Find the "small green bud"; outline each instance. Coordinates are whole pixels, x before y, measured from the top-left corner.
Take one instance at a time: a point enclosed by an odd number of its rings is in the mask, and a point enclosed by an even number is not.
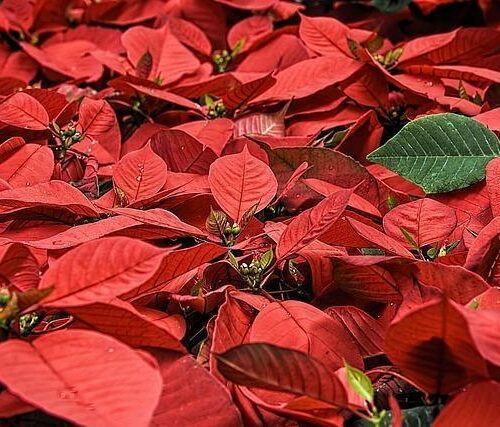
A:
[[[434,247],[431,248],[427,250],[427,254],[428,258],[433,259],[435,259],[438,255],[438,249]]]
[[[0,293],[0,305],[5,305],[9,302],[11,297],[9,292],[6,290],[1,290]]]

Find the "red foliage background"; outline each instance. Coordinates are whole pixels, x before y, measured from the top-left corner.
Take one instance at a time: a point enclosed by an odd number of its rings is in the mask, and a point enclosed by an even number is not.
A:
[[[379,165],[369,164],[365,157],[415,117],[448,111],[468,115],[500,134],[500,6],[494,0],[332,1],[234,0],[3,0],[0,5],[0,421],[8,425],[174,426],[303,425],[339,426],[390,409],[396,426],[416,407],[442,408],[435,426],[493,426],[500,415],[500,265],[498,259],[500,227],[500,160],[489,162],[486,181],[453,193],[426,196],[420,188]],[[376,409],[360,398],[346,376],[345,363],[364,371],[374,385]]]

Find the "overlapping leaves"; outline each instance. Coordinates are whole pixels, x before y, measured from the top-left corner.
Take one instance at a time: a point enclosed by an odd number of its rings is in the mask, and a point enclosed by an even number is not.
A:
[[[157,426],[345,425],[365,422],[377,425],[400,425],[437,416],[435,425],[493,425],[498,418],[499,347],[500,225],[498,85],[498,15],[492,0],[333,2],[333,11],[315,1],[263,0],[166,0],[79,2],[3,0],[0,5],[0,299],[0,423]]]

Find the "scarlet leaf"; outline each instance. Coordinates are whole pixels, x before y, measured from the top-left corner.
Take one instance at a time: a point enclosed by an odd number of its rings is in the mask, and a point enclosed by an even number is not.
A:
[[[310,58],[309,52],[299,38],[292,34],[283,33],[279,34],[274,33],[273,37],[269,37],[268,41],[264,38],[260,39],[260,44],[254,43],[255,46],[241,62],[238,67],[238,72],[272,72],[276,70],[284,70],[289,67],[302,61]],[[242,50],[246,50],[247,45],[252,47],[252,40],[248,38]],[[257,14],[248,19],[260,17]],[[280,2],[279,5],[291,3]],[[265,39],[267,43],[262,43]]]
[[[194,109],[200,109],[200,106],[197,104],[184,97],[168,91],[156,88],[155,85],[150,83],[146,86],[137,84],[129,83],[128,85],[141,93],[149,96],[169,103],[178,105],[184,107]],[[154,87],[150,87],[151,84]]]
[[[167,26],[157,29],[153,29],[140,26],[130,28],[122,35],[122,41],[127,51],[128,58],[133,65],[138,64],[146,52],[149,52],[152,58],[152,66],[151,71],[147,77],[152,80],[157,78],[164,84],[173,82],[186,74],[194,72],[199,67],[199,61],[188,49],[184,47],[172,33]]]
[[[494,381],[500,381],[500,173],[498,155],[500,83],[500,12],[495,0],[375,0],[328,2],[319,0],[113,0],[100,1],[0,0],[0,324],[0,424],[63,424],[99,426],[261,426],[370,424],[431,423],[443,405],[414,408],[413,387],[444,402],[445,408],[437,424],[496,425]],[[409,174],[429,192],[464,188],[427,197],[421,187],[381,165]],[[75,347],[73,334],[88,337]],[[385,356],[393,367],[381,369]]]
[[[280,72],[275,76],[276,82],[271,88],[251,102],[254,103],[261,101],[287,101],[292,98],[300,98],[308,96],[328,87],[345,80],[360,68],[361,64],[341,54],[331,56],[314,58],[306,60],[293,65]]]
[[[223,353],[227,351],[231,348],[247,342],[254,317],[255,317],[248,305],[238,300],[229,292],[226,297],[226,301],[220,306],[217,317],[215,321],[213,336],[212,335],[210,366],[212,373],[220,378],[222,378],[216,368],[215,359],[215,354]]]
[[[414,62],[417,58],[421,61],[423,59],[437,64],[442,63],[448,63],[460,60],[465,61],[469,58],[484,55],[493,52],[500,41],[500,36],[497,31],[493,31],[487,28],[460,28],[460,29],[446,33],[416,38],[405,44],[400,61],[401,66]]]
[[[418,247],[434,243],[442,242],[445,239],[452,233],[457,225],[457,219],[455,210],[431,199],[426,198],[398,206],[390,211],[384,218],[384,228],[387,234],[396,239],[408,247],[412,247],[401,231],[401,227],[412,236]]]
[[[270,17],[263,15],[254,15],[240,21],[232,26],[227,36],[228,42],[232,50],[241,40],[245,40],[243,47],[240,52],[247,51],[251,46],[253,41],[263,35],[272,32],[273,26],[272,20]]]
[[[93,142],[90,148],[87,152],[91,152],[95,149],[94,144],[98,143],[102,147],[109,153],[114,160],[118,159],[120,151],[120,132],[116,116],[110,104],[104,100],[95,100],[88,98],[84,98],[79,109],[79,124],[85,137]],[[98,152],[95,154],[98,156]]]
[[[182,221],[174,214],[164,209],[153,209],[142,211],[129,208],[115,208],[113,211],[117,213],[128,217],[146,224],[160,227],[168,229],[172,231],[173,235],[180,236],[188,235],[197,236],[203,236],[206,234],[199,229]]]
[[[53,263],[43,276],[40,284],[40,288],[54,287],[54,291],[44,301],[44,305],[52,307],[64,307],[79,306],[97,302],[110,302],[114,297],[125,294],[138,287],[149,279],[155,272],[161,264],[164,255],[164,251],[151,245],[130,238],[120,237],[109,237],[86,243],[70,251]],[[106,259],[106,264],[102,264],[102,259]]]
[[[310,305],[297,301],[272,302],[258,314],[252,326],[249,341],[254,343],[259,342],[264,342],[305,352],[312,357],[322,361],[327,367],[334,370],[343,366],[343,358],[355,367],[362,367],[362,362],[359,350],[350,337],[349,333],[341,323],[336,321],[326,314]]]
[[[116,117],[112,109],[109,104],[102,100],[93,100],[89,98],[85,98],[82,102],[79,111],[79,123],[82,127],[83,133],[98,139],[100,135],[107,133],[116,123]]]
[[[464,305],[476,296],[489,289],[488,284],[478,275],[460,266],[437,264],[439,263],[419,262],[414,267],[416,268],[415,275],[416,279],[423,285],[438,288],[453,301]]]
[[[186,283],[182,275],[193,270],[196,274],[196,269],[205,263],[210,261],[219,256],[226,251],[226,248],[213,244],[207,243],[203,243],[193,247],[174,251],[165,254],[158,269],[151,276],[145,283],[123,296],[130,298],[155,290],[165,290],[172,293],[181,293]]]
[[[136,352],[113,338],[90,331],[73,330],[55,332],[39,338],[31,343],[19,340],[10,340],[0,345],[3,356],[0,368],[0,380],[11,393],[28,403],[48,413],[58,416],[76,424],[102,426],[119,426],[129,423],[139,426],[147,426],[159,399],[162,383],[158,370]],[[126,404],[132,399],[136,402],[133,406]],[[37,387],[33,384],[43,384],[43,387]]]
[[[250,135],[264,135],[277,137],[281,137],[285,136],[285,111],[279,111],[275,113],[265,113],[249,114],[237,119],[234,124],[235,125],[235,129],[234,133],[235,137]]]
[[[303,181],[306,185],[312,189],[325,196],[328,196],[342,189],[340,187],[331,183],[313,178],[303,179]],[[370,203],[361,197],[354,193],[353,193],[349,200],[348,205],[363,212],[365,212],[373,215],[379,217],[381,216],[380,212]]]
[[[181,130],[166,130],[156,133],[151,139],[151,149],[164,160],[170,170],[174,172],[180,172],[202,174],[207,174],[211,163],[218,158],[211,149],[202,145],[198,140]]]
[[[98,217],[98,210],[81,192],[68,184],[64,182],[55,180],[46,183],[4,191],[0,193],[0,217],[14,217],[19,216],[26,218],[26,214],[29,212],[31,218],[35,218],[39,215],[45,218],[49,217],[61,219],[68,218],[74,218],[75,216],[92,217]]]
[[[233,122],[228,119],[214,119],[216,120],[193,121],[179,126],[176,128],[186,132],[214,151],[219,156],[220,156],[225,145],[233,135]]]
[[[219,205],[235,222],[239,222],[243,216],[253,205],[257,203],[257,212],[265,208],[270,202],[276,194],[278,184],[274,175],[271,170],[265,163],[251,155],[246,146],[241,153],[224,156],[218,159],[210,166],[209,177],[210,188],[215,199]]]
[[[474,119],[482,123],[490,129],[494,131],[499,131],[500,129],[500,121],[498,118],[498,114],[500,111],[500,107],[488,111],[478,115],[474,117]]]
[[[28,186],[50,181],[54,167],[54,157],[52,151],[48,147],[35,144],[28,144],[21,147],[17,150],[9,157],[1,163],[2,167],[0,171],[0,178],[6,181],[14,188],[19,187]]]
[[[385,257],[375,257],[344,257],[334,261],[334,283],[338,284],[343,291],[361,298],[381,302],[393,302],[400,300],[400,293],[398,283],[389,270],[385,266],[383,262],[387,260]]]
[[[388,99],[388,87],[383,74],[378,70],[372,66],[366,65],[362,69],[359,74],[360,76],[355,75],[356,79],[350,79],[342,84],[342,89],[345,94],[360,104],[376,108],[386,106]]]
[[[19,137],[12,137],[0,144],[0,158],[2,161],[6,159],[11,155],[17,150],[26,144],[25,140],[23,138]]]
[[[107,236],[127,236],[145,239],[164,238],[172,238],[184,236],[205,236],[204,232],[179,220],[175,215],[167,211],[158,209],[154,209],[143,211],[127,208],[117,208],[113,210],[120,215],[103,219],[99,221],[75,226],[69,229],[45,239],[35,240],[28,242],[29,246],[38,248],[49,249],[63,249],[72,247],[93,240]]]
[[[90,53],[97,48],[94,43],[84,40],[71,40],[66,42],[57,42],[44,46],[40,49],[26,42],[21,42],[20,44],[23,50],[33,59],[50,72],[54,72],[60,75],[88,81],[95,81],[99,79],[103,72],[103,67]]]
[[[20,291],[24,291],[35,288],[39,281],[39,267],[37,261],[27,248],[19,243],[7,243],[5,244],[0,244],[0,285],[12,287],[16,290]]]
[[[497,217],[492,220],[487,226],[482,229],[478,236],[474,239],[468,252],[464,267],[481,275],[489,282],[493,282],[494,283],[498,281],[498,236],[500,233],[500,219]]]
[[[172,363],[161,363],[161,370],[164,381],[164,385],[158,406],[155,412],[151,425],[159,427],[166,425],[180,426],[190,424],[194,422],[199,426],[209,427],[215,425],[237,426],[242,425],[240,414],[227,390],[212,376],[189,356],[185,356]],[[199,393],[192,393],[192,383],[196,383]]]
[[[227,92],[222,99],[225,107],[231,110],[235,110],[244,107],[251,99],[255,98],[273,86],[276,80],[269,74],[261,78],[243,84]]]
[[[301,163],[306,162],[314,167],[310,169],[302,176],[306,179],[313,178],[319,179],[343,188],[349,188],[356,187],[356,193],[376,207],[380,204],[377,184],[373,177],[358,163],[351,158],[341,153],[324,148],[300,147],[290,147],[288,148],[279,148],[268,151],[269,163],[279,182],[279,192],[283,188],[296,169]],[[288,192],[282,201],[287,208],[294,210],[307,200],[308,193],[306,185],[299,182],[292,190]]]
[[[312,286],[314,295],[320,295],[326,286],[327,287],[332,284],[334,272],[333,265],[330,258],[335,255],[340,255],[345,254],[343,250],[329,245],[318,240],[315,240],[299,251],[298,255],[306,260],[311,270],[312,279]]]
[[[310,168],[307,162],[303,162],[303,163],[299,165],[292,175],[285,184],[283,188],[277,197],[273,205],[277,204],[281,198],[285,196],[289,190],[290,190],[296,185],[303,175]]]
[[[491,208],[494,216],[500,216],[500,159],[493,159],[486,167],[486,178],[488,194],[490,199]]]
[[[150,197],[154,195],[162,188],[166,181],[167,177],[167,167],[164,161],[158,155],[154,153],[149,144],[143,148],[134,152],[129,153],[120,160],[113,171],[113,180],[115,185],[124,195],[126,200],[126,204],[130,204],[136,201]]]
[[[324,312],[345,325],[345,329],[352,335],[356,342],[363,357],[369,356],[383,352],[383,339],[385,332],[381,324],[363,311],[354,307],[344,306],[338,307],[331,307]]]
[[[309,48],[323,55],[336,54],[340,52],[345,54],[349,54],[348,42],[349,28],[338,20],[331,18],[311,18],[301,14],[301,22],[299,32],[301,38]]]
[[[127,345],[135,347],[158,347],[183,353],[185,350],[177,338],[177,332],[173,327],[169,327],[165,322],[154,321],[143,315],[139,312],[131,305],[125,302],[119,300],[115,300],[110,303],[92,303],[88,305],[84,305],[72,307],[69,310],[76,318],[87,325],[91,326],[100,332],[114,337]],[[169,317],[163,313],[158,312],[163,318]]]
[[[488,427],[496,424],[500,415],[500,408],[498,404],[498,394],[500,391],[500,384],[492,381],[487,381],[475,384],[453,398],[445,407],[432,424],[437,427],[443,427],[451,425],[458,427],[465,427],[469,425],[472,420],[477,427]]]
[[[316,206],[298,215],[287,227],[282,234],[278,243],[276,254],[278,259],[283,259],[292,254],[297,252],[319,236],[341,216],[354,190],[340,190],[323,200]]]
[[[348,221],[354,229],[360,236],[374,244],[374,246],[379,247],[391,253],[406,257],[414,257],[400,242],[389,236],[379,231],[375,228],[365,224],[350,217]]]
[[[28,412],[36,410],[36,408],[26,403],[12,394],[5,390],[0,393],[0,418],[6,418],[11,417]]]
[[[346,393],[342,384],[332,371],[320,362],[302,352],[267,344],[244,344],[233,348],[222,354],[216,355],[218,369],[225,378],[237,384],[249,387],[256,387],[293,393],[334,404],[344,404],[346,399]]]
[[[492,309],[500,308],[500,289],[492,287],[486,291],[471,300],[467,305],[471,308],[476,310],[479,309],[489,309],[494,308]]]
[[[429,303],[410,312],[390,326],[386,338],[385,349],[392,362],[397,366],[422,389],[429,393],[449,393],[479,379],[488,378],[487,364],[476,347],[473,332],[469,325],[469,320],[464,308],[444,299],[440,301]]]
[[[168,20],[169,27],[173,34],[183,43],[195,50],[206,56],[209,56],[212,50],[211,42],[202,30],[193,23],[183,19],[173,17]]]
[[[49,117],[47,112],[43,106],[34,98],[24,93],[20,92],[9,98],[0,105],[0,122],[13,126],[25,129],[34,130],[46,130],[49,123]]]

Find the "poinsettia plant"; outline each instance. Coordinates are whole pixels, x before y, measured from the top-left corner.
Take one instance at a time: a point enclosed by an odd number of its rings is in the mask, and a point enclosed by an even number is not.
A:
[[[411,426],[492,426],[498,423],[500,408],[500,10],[494,0],[369,0],[363,1],[266,0],[2,0],[0,6],[0,425],[177,426]]]

